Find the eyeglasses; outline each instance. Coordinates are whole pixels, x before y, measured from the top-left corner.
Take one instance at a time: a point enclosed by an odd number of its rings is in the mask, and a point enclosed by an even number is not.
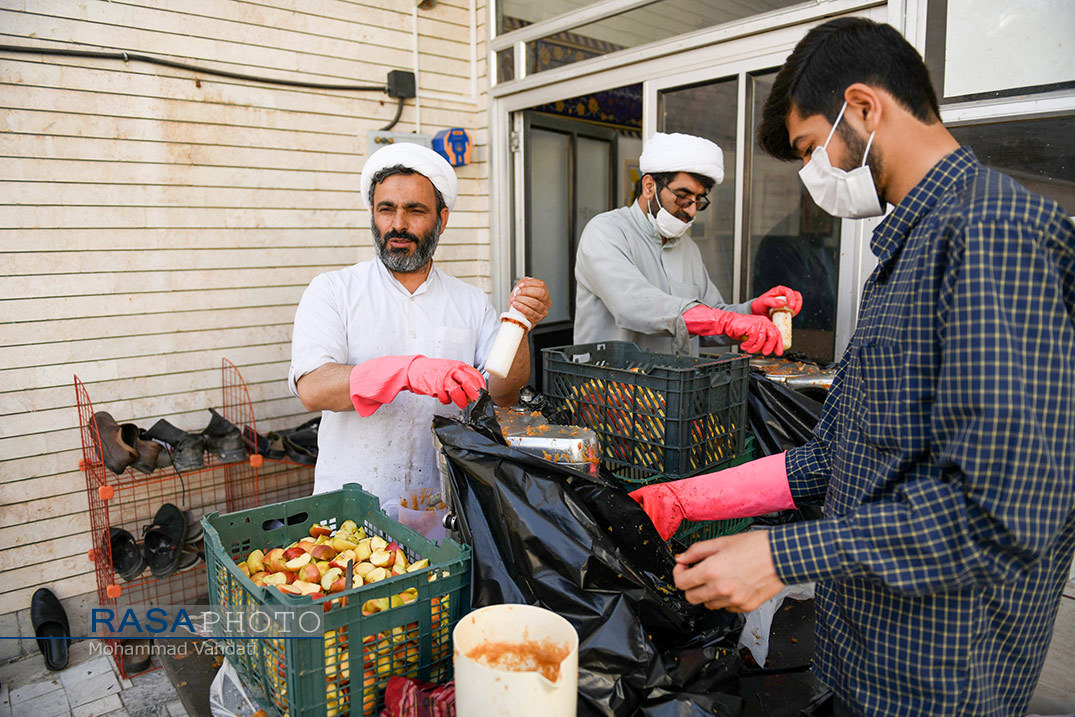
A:
[[[674,196],[676,205],[684,209],[689,208],[692,204],[697,206],[697,211],[704,211],[711,203],[706,194],[698,195],[697,196],[685,189],[677,190],[672,190],[665,184],[661,184],[659,188],[664,189],[668,189]]]

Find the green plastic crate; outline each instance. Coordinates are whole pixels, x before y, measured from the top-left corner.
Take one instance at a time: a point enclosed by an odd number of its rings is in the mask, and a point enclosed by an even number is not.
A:
[[[602,448],[602,463],[614,473],[641,482],[660,476],[687,476],[708,471],[743,452],[747,428],[748,356],[734,353],[703,357],[677,356],[644,351],[631,342],[608,342],[543,349],[544,393],[557,405],[569,410],[571,423],[595,430]]]
[[[271,607],[275,610],[319,604],[324,606],[325,640],[283,638],[270,629],[267,639],[229,639],[229,625],[217,625],[213,635],[233,656],[229,656],[247,685],[271,713],[280,717],[331,717],[381,714],[385,685],[391,675],[402,675],[436,683],[447,681],[452,675],[451,630],[470,607],[470,547],[446,539],[438,545],[381,513],[378,499],[352,483],[340,490],[228,514],[210,513],[203,518],[211,604],[236,608]],[[316,599],[285,594],[274,587],[256,586],[236,565],[254,550],[282,547],[309,535],[309,527],[316,522],[334,528],[351,519],[370,536],[377,535],[399,544],[410,562],[428,558],[430,567]],[[417,589],[417,600],[374,614],[362,614],[367,600],[395,596],[410,588]]]

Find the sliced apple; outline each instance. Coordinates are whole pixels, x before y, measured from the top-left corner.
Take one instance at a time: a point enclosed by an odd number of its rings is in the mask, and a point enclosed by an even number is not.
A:
[[[376,568],[372,563],[363,561],[356,564],[353,570],[353,574],[361,576],[365,579],[368,574]]]
[[[307,554],[306,550],[300,546],[296,545],[285,550],[283,555],[285,562],[290,561],[303,555]]]
[[[329,568],[318,583],[327,591],[331,591],[331,587],[334,581],[343,575],[343,571],[338,568]]]
[[[309,553],[303,553],[302,555],[298,556],[293,559],[289,560],[285,564],[288,570],[293,571],[297,571],[297,570],[310,562],[312,558]]]
[[[316,545],[310,552],[310,555],[317,560],[330,561],[336,557],[338,551],[326,544]]]
[[[370,599],[363,604],[362,611],[363,615],[369,615],[390,609],[389,597]]]
[[[280,585],[287,584],[287,572],[278,572],[266,575],[263,579],[264,584],[269,585]]]
[[[373,552],[368,561],[376,567],[391,567],[395,559],[394,553],[383,550]]]
[[[300,595],[302,594],[301,590],[292,584],[281,584],[276,586],[280,591],[289,594],[296,595]]]
[[[291,587],[300,589],[301,594],[307,595],[321,590],[319,583],[313,583],[302,580],[296,580],[291,586]]]
[[[340,525],[339,532],[353,533],[357,531],[358,527],[355,521],[351,520],[346,520]]]
[[[338,552],[342,552],[345,550],[350,550],[356,548],[356,543],[351,541],[340,535],[336,535],[328,541],[328,545],[329,545]]]
[[[390,598],[390,608],[402,607],[405,603],[400,595],[391,595]]]
[[[373,536],[370,540],[370,546],[372,551],[377,552],[375,551],[385,550],[387,547],[387,542],[382,537],[378,536]]]
[[[401,565],[405,570],[409,563],[402,549],[397,548],[395,552],[395,561],[393,565]]]
[[[249,578],[252,574],[248,565],[245,561],[238,564],[239,569]]]
[[[405,574],[406,570],[401,563],[397,562],[391,566],[390,571],[392,576]]]
[[[270,574],[265,572],[254,573],[251,577],[250,575],[252,581],[255,585],[262,586],[265,584],[264,579]]]
[[[365,582],[362,576],[356,574],[352,576],[352,587],[355,588],[363,586]],[[346,585],[346,580],[343,576],[335,582],[341,583],[340,589],[345,589]]]
[[[311,525],[309,532],[312,537],[316,539],[321,536],[328,536],[332,534],[332,529],[320,523]]]
[[[332,567],[330,561],[315,561],[314,565],[315,564],[318,569],[322,578],[329,568]]]
[[[427,568],[429,565],[429,559],[424,558],[410,564],[407,568],[407,572],[413,572]]]
[[[284,548],[275,548],[266,553],[265,563],[268,569],[274,572],[282,571],[286,569],[285,565],[286,561]]]
[[[364,581],[367,583],[373,583],[385,579],[390,576],[389,571],[382,567],[374,567],[374,568],[362,576]]]
[[[373,552],[370,546],[370,539],[360,540],[354,549],[358,561],[368,560],[369,557]]]
[[[249,555],[246,562],[251,574],[264,571],[265,567],[263,562],[264,554],[262,550],[254,550]]]
[[[417,588],[410,588],[399,594],[399,596],[405,604],[408,603],[415,602],[418,597],[418,593]]]
[[[313,562],[308,562],[299,569],[298,574],[298,578],[303,581],[320,584],[321,572]]]

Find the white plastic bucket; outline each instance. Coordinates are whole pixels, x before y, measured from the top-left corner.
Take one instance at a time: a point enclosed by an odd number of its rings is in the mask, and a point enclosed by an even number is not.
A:
[[[466,615],[457,623],[453,633],[456,710],[458,717],[573,717],[576,713],[578,672],[578,636],[570,623],[559,615],[539,607],[512,604],[483,607]],[[538,663],[554,679],[550,679],[535,668]]]

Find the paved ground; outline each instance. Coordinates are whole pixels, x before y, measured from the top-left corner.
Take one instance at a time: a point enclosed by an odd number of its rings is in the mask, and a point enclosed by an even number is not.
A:
[[[0,666],[0,717],[186,717],[187,713],[163,670],[159,669],[127,680],[120,678],[113,658],[93,652],[90,642],[79,642],[72,646],[70,666],[59,673],[46,671],[40,653]],[[1042,676],[1029,710],[1032,715],[1075,715],[1075,610],[1075,578],[1068,583],[1057,619],[1055,632]]]

